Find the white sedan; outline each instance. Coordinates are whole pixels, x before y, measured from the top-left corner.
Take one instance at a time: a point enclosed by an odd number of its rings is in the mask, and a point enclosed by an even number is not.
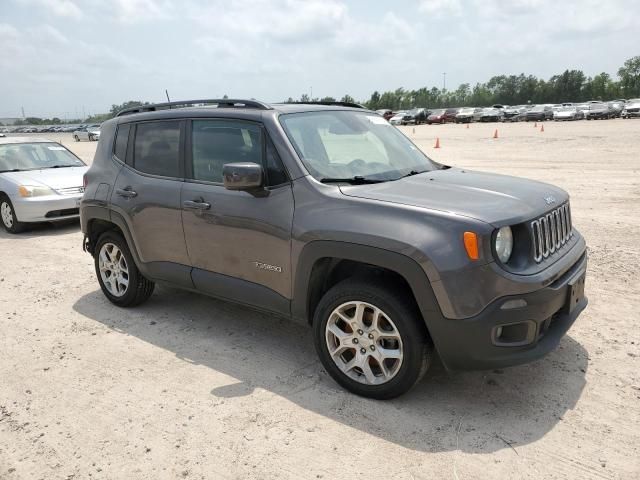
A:
[[[73,138],[77,141],[83,140],[94,141],[98,141],[100,137],[100,125],[92,125],[91,126],[80,128],[73,132]]]
[[[389,122],[393,125],[398,125],[402,124],[402,120],[406,113],[406,111],[398,111],[394,116],[390,118]]]
[[[86,164],[63,146],[50,140],[27,137],[10,137],[0,139],[0,223],[8,233],[18,233],[26,228],[30,222],[52,222],[79,217],[79,204],[84,192],[83,177],[88,168]]]

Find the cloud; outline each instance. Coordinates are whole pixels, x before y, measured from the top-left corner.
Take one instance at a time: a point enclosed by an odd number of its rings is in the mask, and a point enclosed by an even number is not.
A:
[[[47,11],[57,16],[67,18],[78,20],[84,17],[82,10],[71,0],[18,0],[18,2],[24,4],[42,8]]]
[[[438,16],[453,15],[457,16],[461,14],[463,10],[462,5],[460,0],[420,0],[418,7],[419,11],[425,12],[429,14],[433,14]]]
[[[215,30],[217,36],[228,35],[239,35],[246,38],[257,39],[261,41],[287,43],[294,47],[295,42],[312,42],[333,37],[344,23],[347,13],[347,9],[344,3],[332,0],[238,0],[233,2],[216,0],[208,3],[204,7],[197,3],[192,3],[189,8],[191,19],[209,30]]]
[[[121,23],[130,24],[141,23],[150,21],[165,20],[170,19],[175,5],[167,0],[113,0],[107,3],[108,11],[111,16]]]

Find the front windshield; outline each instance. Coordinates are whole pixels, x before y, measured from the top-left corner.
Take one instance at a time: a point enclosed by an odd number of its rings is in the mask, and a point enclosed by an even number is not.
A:
[[[457,113],[464,114],[469,114],[474,113],[474,108],[463,108]]]
[[[428,158],[397,129],[378,116],[364,112],[342,111],[323,111],[281,115],[280,120],[286,133],[309,172],[318,180],[329,179],[350,179],[354,177],[383,181],[395,180],[413,172],[422,172],[436,169],[437,165]]]
[[[543,105],[536,105],[530,110],[533,112],[540,112],[544,111],[545,106]]]
[[[574,106],[567,106],[563,107],[559,110],[566,112],[571,112],[576,111],[576,107]]]
[[[444,114],[445,110],[443,109],[438,109],[440,110],[435,110],[430,114],[434,116],[439,116]]]
[[[31,143],[9,144],[0,145],[0,172],[43,169],[50,168],[75,167],[86,166],[81,160],[76,157],[64,147],[56,143],[51,142],[43,143]]]

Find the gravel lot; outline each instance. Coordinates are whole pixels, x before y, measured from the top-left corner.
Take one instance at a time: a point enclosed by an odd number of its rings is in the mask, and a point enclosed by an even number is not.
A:
[[[167,288],[158,288],[147,305],[124,311],[109,304],[98,288],[90,256],[82,252],[79,225],[41,226],[19,237],[0,233],[0,479],[249,478],[355,478],[434,479],[540,478],[623,479],[640,478],[640,340],[638,325],[640,306],[640,120],[546,123],[544,133],[530,123],[402,127],[431,157],[449,164],[533,178],[557,184],[571,192],[574,223],[587,239],[591,256],[586,290],[591,303],[555,352],[535,364],[498,371],[447,374],[438,366],[410,394],[390,402],[369,401],[344,392],[323,372],[312,345],[310,330],[234,305]],[[90,162],[96,143],[76,143],[67,135],[52,135]],[[432,148],[438,136],[442,149]],[[491,138],[497,125],[500,138]]]

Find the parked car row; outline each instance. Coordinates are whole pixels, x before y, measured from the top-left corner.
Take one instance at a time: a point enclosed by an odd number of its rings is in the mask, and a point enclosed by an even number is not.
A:
[[[83,129],[92,128],[100,128],[100,124],[82,124],[76,125],[50,125],[46,126],[42,125],[28,126],[8,126],[0,127],[0,133],[10,134],[31,133],[72,133]]]
[[[619,100],[604,102],[594,100],[584,103],[575,103],[523,105],[512,106],[497,104],[485,108],[480,107],[444,108],[432,110],[424,108],[417,108],[395,112],[386,109],[376,111],[394,125],[418,125],[422,123],[432,124],[437,123],[441,124],[453,122],[457,123],[488,122],[549,121],[547,120],[564,121],[587,119],[585,120],[640,117],[640,99]]]

